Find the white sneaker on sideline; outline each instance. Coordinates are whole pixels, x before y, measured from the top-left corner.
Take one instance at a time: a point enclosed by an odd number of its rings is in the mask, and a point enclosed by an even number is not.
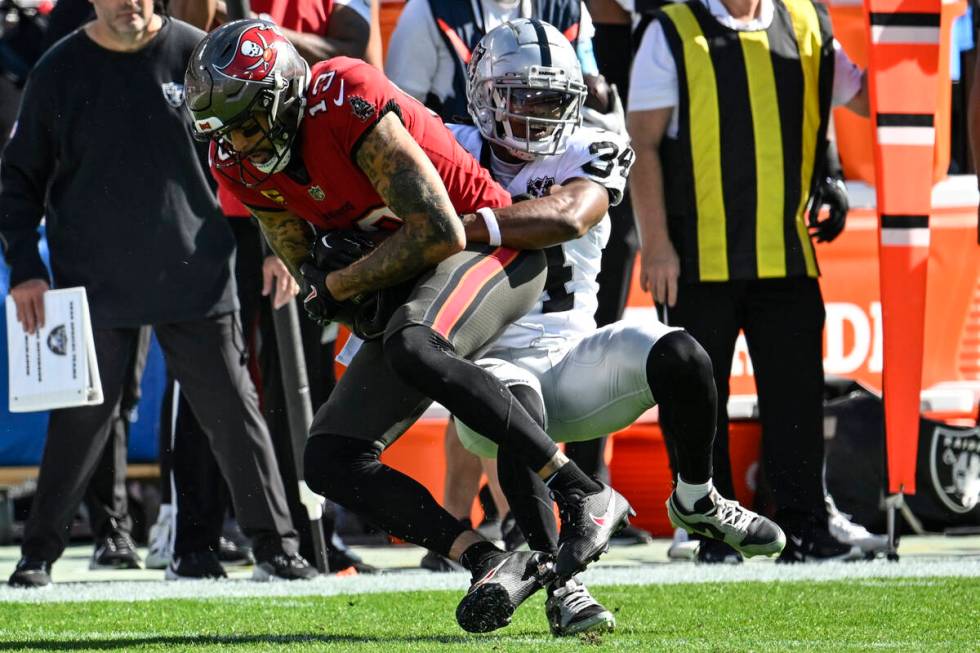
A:
[[[174,518],[172,506],[168,504],[161,504],[156,523],[150,528],[149,537],[148,551],[144,565],[146,569],[167,569],[172,557]]]
[[[686,531],[681,528],[675,528],[671,544],[667,551],[667,557],[671,560],[677,560],[688,561],[693,560],[696,555],[699,545],[698,540],[692,540]]]
[[[873,534],[864,527],[851,521],[847,516],[838,510],[831,496],[827,494],[826,499],[828,514],[828,529],[833,537],[845,544],[859,547],[863,553],[885,553],[888,548],[888,535]]]

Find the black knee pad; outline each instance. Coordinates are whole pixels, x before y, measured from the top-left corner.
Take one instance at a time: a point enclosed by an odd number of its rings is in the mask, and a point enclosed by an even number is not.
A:
[[[373,442],[328,434],[312,436],[307,442],[304,454],[304,479],[311,490],[343,505],[349,505],[354,488],[359,485],[358,479],[368,472],[373,465],[380,465],[380,448]]]
[[[528,385],[522,383],[508,386],[511,393],[519,403],[543,430],[546,426],[546,421],[545,408],[542,400],[538,393]]]
[[[716,394],[711,360],[704,348],[686,331],[674,331],[660,338],[651,349],[646,362],[647,378],[656,398],[658,394],[657,387],[682,385],[691,390],[700,390]]]

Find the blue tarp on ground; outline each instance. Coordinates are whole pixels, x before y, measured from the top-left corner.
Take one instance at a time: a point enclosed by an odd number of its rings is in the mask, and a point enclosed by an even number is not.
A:
[[[0,466],[20,466],[37,465],[40,461],[44,443],[48,416],[48,412],[10,414],[9,409],[8,387],[9,383],[6,321],[0,313]],[[131,429],[128,455],[131,462],[156,461],[158,454],[159,418],[166,373],[161,351],[155,337],[152,341],[146,368],[142,382],[142,396],[138,409],[138,416]],[[9,270],[0,255],[0,299],[5,299],[8,293]],[[41,252],[46,264],[48,256],[47,244],[42,231]]]

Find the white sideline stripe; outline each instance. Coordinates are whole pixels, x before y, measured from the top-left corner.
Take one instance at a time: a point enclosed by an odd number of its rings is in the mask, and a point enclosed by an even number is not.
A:
[[[0,602],[38,603],[104,601],[148,601],[160,599],[230,599],[254,597],[305,597],[431,590],[450,590],[463,592],[470,581],[466,572],[438,574],[414,570],[372,576],[324,577],[315,580],[274,583],[260,583],[244,580],[206,581],[129,581],[55,584],[45,590],[27,590],[0,586]],[[779,565],[766,561],[751,561],[739,566],[699,565],[683,562],[641,566],[598,566],[584,573],[584,581],[591,585],[639,585],[662,584],[805,581],[821,582],[878,578],[907,580],[940,577],[980,577],[980,558],[905,558],[898,562],[879,560],[870,562],[830,563],[806,565]]]
[[[881,244],[884,246],[917,247],[928,247],[930,243],[930,232],[928,228],[903,229],[894,229],[886,228],[881,230]]]
[[[932,27],[873,25],[872,30],[872,42],[880,44],[938,44],[940,40],[940,27]]]
[[[932,146],[935,142],[935,127],[902,127],[886,126],[888,127],[877,127],[878,142],[882,145],[911,145]]]

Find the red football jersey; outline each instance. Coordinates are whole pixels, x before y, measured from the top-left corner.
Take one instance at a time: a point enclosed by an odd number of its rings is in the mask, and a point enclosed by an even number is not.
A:
[[[308,183],[300,183],[283,172],[275,174],[257,186],[249,188],[214,169],[215,177],[247,206],[262,210],[284,209],[324,230],[357,228],[366,231],[397,229],[402,223],[385,204],[355,160],[358,144],[374,124],[389,112],[395,112],[410,133],[426,153],[440,175],[455,209],[460,213],[471,213],[482,207],[502,207],[510,204],[510,196],[470,154],[460,146],[440,118],[392,84],[380,71],[358,59],[339,57],[312,66],[305,114],[298,137],[298,150],[309,177]],[[216,145],[212,144],[212,158],[214,162]],[[237,172],[232,168],[226,170],[234,176]],[[260,178],[257,170],[250,170]]]

